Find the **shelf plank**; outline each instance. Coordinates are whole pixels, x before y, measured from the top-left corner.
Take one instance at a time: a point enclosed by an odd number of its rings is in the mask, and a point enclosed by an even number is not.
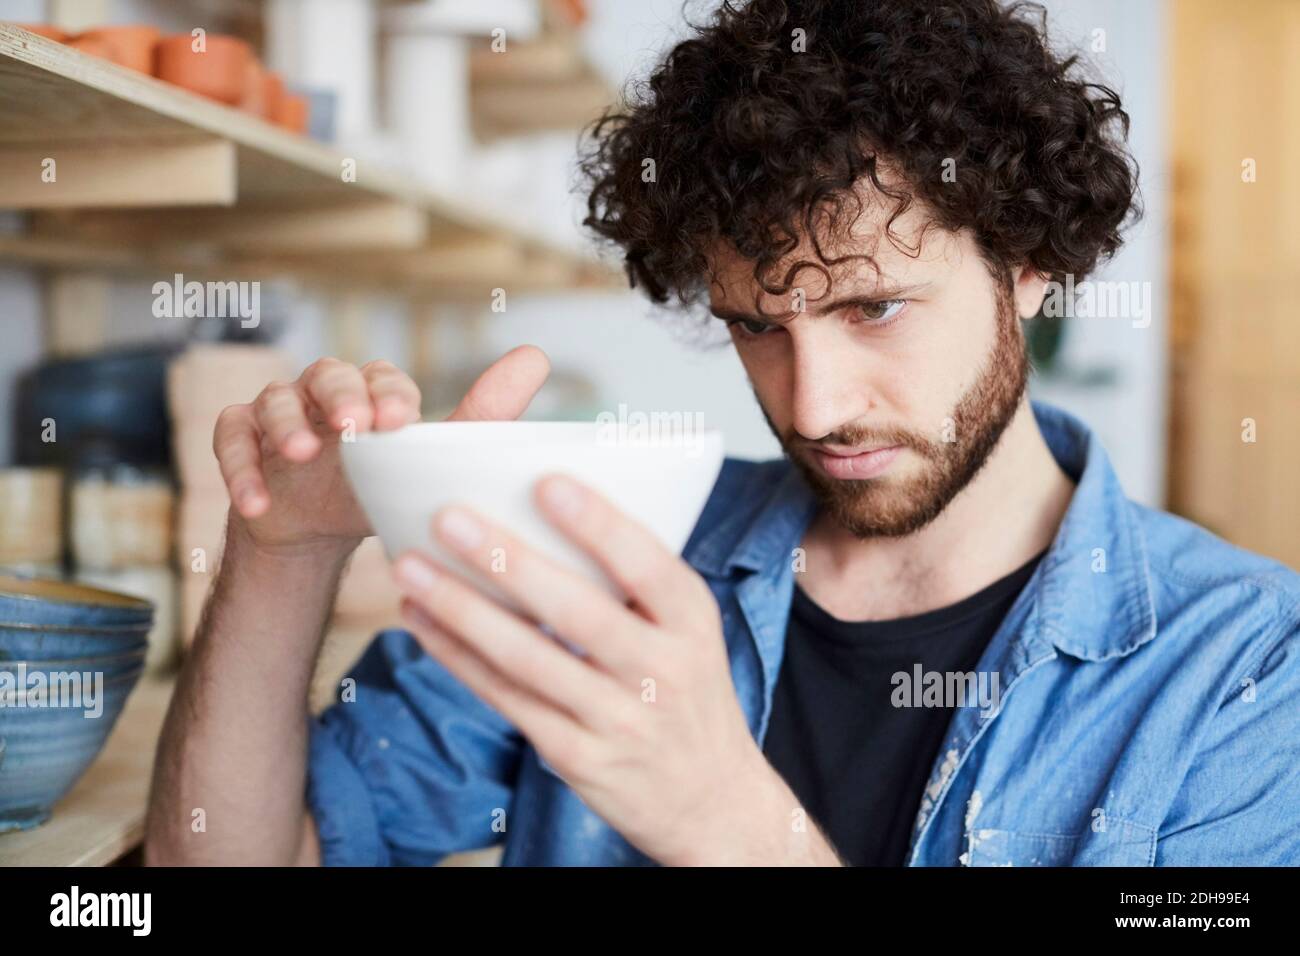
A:
[[[0,866],[103,866],[111,863],[141,844],[156,743],[174,686],[174,680],[145,677],[137,685],[100,755],[70,793],[56,805],[51,819],[44,825],[31,830],[0,834]]]
[[[417,208],[387,199],[323,206],[298,206],[131,211],[80,211],[76,213],[33,217],[30,234],[40,237],[124,242],[146,246],[167,246],[201,237],[204,243],[229,249],[300,251],[407,248],[421,245],[429,235],[429,217]]]
[[[232,205],[237,199],[236,152],[230,143],[219,139],[201,140],[177,140],[93,145],[54,142],[41,146],[21,144],[0,144],[0,208],[27,209]]]

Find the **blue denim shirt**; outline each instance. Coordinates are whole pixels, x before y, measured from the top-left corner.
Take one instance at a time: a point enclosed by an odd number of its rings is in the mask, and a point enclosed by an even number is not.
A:
[[[1078,486],[1054,542],[983,654],[978,670],[999,679],[1000,701],[995,710],[972,701],[955,710],[923,796],[909,844],[911,865],[1300,865],[1300,577],[1278,563],[1233,547],[1187,521],[1128,501],[1097,439],[1076,418],[1037,402],[1034,412],[1051,451]],[[331,705],[311,726],[308,791],[326,864],[428,865],[449,853],[504,842],[504,865],[644,865],[652,863],[584,805],[507,722],[481,703],[400,629],[381,632],[350,673],[357,681],[356,701]],[[816,507],[798,470],[782,459],[763,463],[728,460],[684,554],[719,600],[736,691],[757,741],[765,736],[795,582],[792,556]]]

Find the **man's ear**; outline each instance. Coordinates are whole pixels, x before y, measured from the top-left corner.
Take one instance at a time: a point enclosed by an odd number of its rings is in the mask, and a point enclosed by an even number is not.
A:
[[[1037,315],[1042,305],[1050,278],[1048,274],[1038,272],[1029,265],[1024,265],[1013,271],[1013,297],[1018,316],[1022,319],[1029,319]]]

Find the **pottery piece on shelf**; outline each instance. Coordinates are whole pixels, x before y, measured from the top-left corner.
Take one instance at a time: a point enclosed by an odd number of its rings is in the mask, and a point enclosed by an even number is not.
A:
[[[250,59],[245,68],[243,84],[240,99],[238,105],[241,110],[261,118],[267,117],[263,80],[263,67],[254,59]]]
[[[163,38],[157,45],[157,71],[160,78],[195,93],[232,106],[238,106],[245,94],[249,65],[253,58],[250,46],[240,38],[224,35],[207,34],[202,50],[194,49],[197,41],[187,33]]]
[[[308,128],[309,110],[309,104],[306,97],[296,94],[286,94],[280,99],[274,119],[277,124],[293,132],[305,134]]]
[[[113,47],[103,38],[91,35],[81,35],[68,40],[66,45],[88,55],[102,59],[112,61],[113,57]]]
[[[261,73],[261,93],[264,109],[263,116],[272,122],[286,93],[282,77],[274,71],[263,69]]]
[[[110,570],[127,567],[165,565],[171,556],[174,496],[169,480],[158,474],[120,468],[112,471],[93,471],[78,477],[72,484],[70,498],[70,534],[73,560],[79,568]]]
[[[103,27],[83,32],[76,40],[101,41],[107,45],[110,51],[108,58],[118,64],[148,75],[153,75],[155,71],[155,49],[160,37],[160,31],[150,25]]]
[[[321,142],[330,143],[335,142],[338,95],[332,90],[298,86],[287,91],[300,95],[306,99],[308,104],[308,117],[307,134],[312,138]]]
[[[62,497],[63,480],[61,471],[54,468],[36,468],[24,467],[0,469],[0,565],[7,567],[53,567],[61,561],[63,549]]]
[[[14,23],[9,25],[15,26],[51,40],[62,43],[66,43],[68,39],[68,34],[63,30],[55,26],[44,24]]]

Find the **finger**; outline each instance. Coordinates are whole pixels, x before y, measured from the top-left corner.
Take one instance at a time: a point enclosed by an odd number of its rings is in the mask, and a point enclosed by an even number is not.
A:
[[[394,365],[386,361],[378,360],[364,364],[360,370],[368,388],[371,404],[374,409],[374,426],[376,430],[392,430],[420,420],[421,396],[419,388],[409,376]]]
[[[312,459],[320,449],[321,444],[308,419],[302,396],[295,386],[284,383],[272,383],[264,388],[252,405],[257,428],[267,438],[280,454],[292,461],[303,462]]]
[[[517,615],[504,608],[446,569],[435,565],[429,558],[414,551],[405,553],[395,565],[395,578],[405,594],[436,623],[471,647],[504,676],[570,713],[589,728],[600,728],[603,716],[614,712],[624,693],[609,676],[589,665]]]
[[[648,528],[628,517],[597,492],[564,475],[554,474],[543,478],[535,488],[536,499],[547,517],[563,532],[592,556],[649,619],[667,629],[698,629],[702,610],[716,614],[716,601],[701,577],[682,559],[668,550]]]
[[[592,743],[590,732],[570,716],[504,676],[469,646],[435,623],[408,598],[402,601],[403,620],[422,647],[473,693],[521,731],[541,754]]]
[[[516,419],[526,410],[532,399],[545,381],[550,371],[550,364],[544,352],[535,346],[525,345],[511,351],[499,359],[479,376],[449,417],[447,421],[495,421]]]
[[[242,516],[253,519],[266,511],[270,503],[270,495],[261,470],[260,438],[251,405],[236,405],[225,408],[219,416],[214,430],[213,449],[232,502]]]
[[[654,636],[646,622],[589,579],[555,563],[500,526],[465,507],[445,507],[434,517],[433,530],[438,540],[518,602],[532,618],[553,628],[555,632],[590,654],[595,663],[623,679],[641,679],[648,665],[647,656],[654,654]]]
[[[374,414],[366,379],[356,367],[333,358],[323,358],[316,361],[303,372],[299,379],[299,385],[320,411],[326,422],[336,430],[343,430],[350,420],[358,432],[368,431],[373,424]]]

